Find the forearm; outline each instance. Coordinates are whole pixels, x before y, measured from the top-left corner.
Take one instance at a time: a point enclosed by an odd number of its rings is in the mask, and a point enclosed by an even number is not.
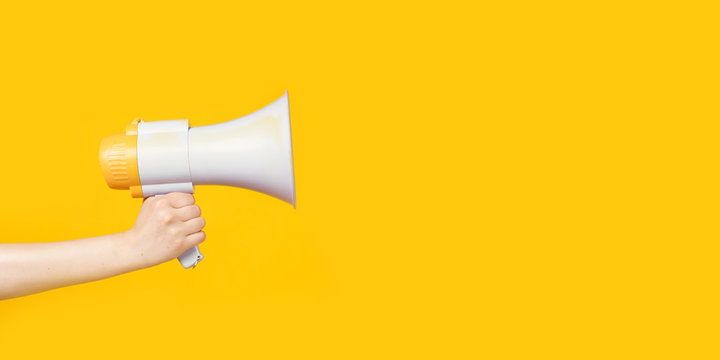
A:
[[[138,269],[125,247],[127,232],[103,236],[59,242],[0,244],[0,299],[4,299],[31,294],[56,288],[107,278]]]
[[[205,235],[202,228],[206,225],[199,208],[194,202],[192,194],[172,193],[161,198],[151,197],[144,201],[135,224],[130,230],[121,233],[91,238],[58,242],[32,243],[0,244],[0,300],[39,292],[61,287],[107,278],[131,271],[156,265],[176,258],[188,249],[204,241]]]

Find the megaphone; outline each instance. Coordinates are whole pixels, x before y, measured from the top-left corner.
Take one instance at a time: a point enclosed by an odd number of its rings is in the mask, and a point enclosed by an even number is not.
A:
[[[142,121],[138,119],[127,125],[125,132],[104,137],[101,142],[99,156],[102,173],[110,188],[129,190],[132,197],[143,198],[175,192],[194,193],[194,185],[224,185],[254,190],[274,197],[295,206],[295,192],[293,158],[288,96],[286,91],[285,95],[261,109],[238,119],[207,126],[189,127],[189,120]],[[204,257],[197,246],[186,251],[178,259],[184,268],[194,267]]]

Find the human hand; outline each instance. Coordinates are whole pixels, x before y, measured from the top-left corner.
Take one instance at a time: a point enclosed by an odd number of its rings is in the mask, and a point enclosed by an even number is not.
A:
[[[123,252],[132,267],[138,269],[153,266],[176,258],[190,248],[202,243],[205,239],[205,234],[202,230],[205,225],[205,220],[201,216],[200,208],[195,203],[194,195],[176,192],[159,197],[154,196],[145,199],[138,215],[135,225],[129,230],[125,232],[122,241]]]

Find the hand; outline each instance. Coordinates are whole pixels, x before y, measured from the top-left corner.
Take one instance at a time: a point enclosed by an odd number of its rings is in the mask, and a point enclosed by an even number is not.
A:
[[[194,195],[177,192],[158,197],[153,196],[144,200],[135,224],[131,229],[126,232],[123,241],[124,253],[134,268],[138,269],[153,266],[176,258],[190,248],[202,243],[205,239],[205,234],[202,230],[205,225],[205,220],[201,216],[201,210],[195,203]]]

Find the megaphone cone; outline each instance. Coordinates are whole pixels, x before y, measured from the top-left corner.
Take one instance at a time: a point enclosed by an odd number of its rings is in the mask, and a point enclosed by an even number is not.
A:
[[[295,192],[291,132],[287,92],[285,95],[263,108],[243,117],[223,123],[190,128],[189,133],[189,161],[192,183],[196,185],[212,184],[234,186],[253,190],[273,196],[295,206]]]

